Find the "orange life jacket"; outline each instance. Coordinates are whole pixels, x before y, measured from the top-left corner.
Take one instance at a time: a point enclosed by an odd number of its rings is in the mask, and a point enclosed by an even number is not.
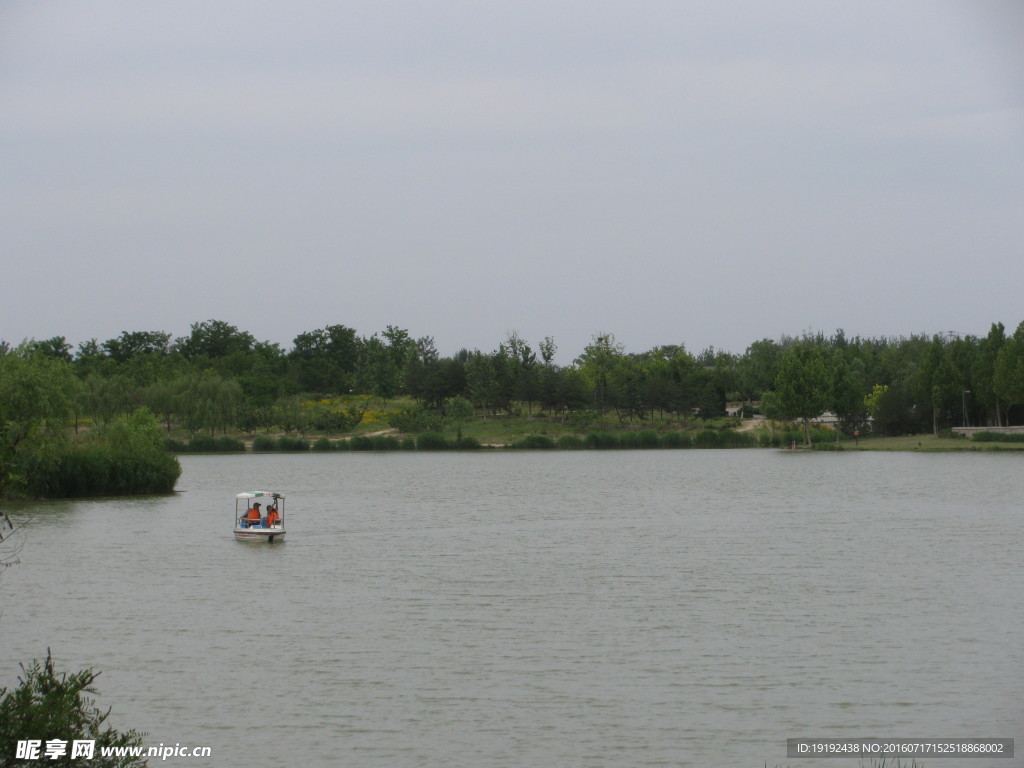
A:
[[[259,521],[261,517],[258,509],[254,507],[249,509],[244,519],[252,521]]]
[[[268,527],[280,521],[280,517],[276,509],[272,508],[268,512],[267,519],[266,523]]]

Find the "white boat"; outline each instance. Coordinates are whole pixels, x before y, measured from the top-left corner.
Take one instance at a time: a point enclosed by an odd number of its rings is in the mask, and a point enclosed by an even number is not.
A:
[[[262,541],[273,542],[277,539],[283,539],[285,535],[284,503],[285,497],[279,493],[266,491],[250,491],[236,494],[234,537],[239,540]]]

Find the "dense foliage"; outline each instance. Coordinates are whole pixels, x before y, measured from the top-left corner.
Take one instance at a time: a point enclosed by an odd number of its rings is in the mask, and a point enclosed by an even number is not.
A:
[[[69,423],[77,430],[103,430],[145,405],[168,432],[177,427],[190,435],[182,450],[238,450],[238,443],[216,442],[228,434],[341,435],[376,421],[410,435],[440,431],[443,426],[496,415],[541,415],[574,424],[581,436],[591,425],[609,420],[642,429],[656,415],[687,427],[724,415],[728,402],[744,404],[743,412],[804,423],[803,441],[810,440],[809,422],[829,410],[844,433],[900,434],[942,430],[961,425],[998,426],[1024,421],[1024,322],[1009,336],[1000,322],[983,338],[951,334],[889,338],[847,338],[844,333],[755,341],[741,355],[708,349],[694,355],[681,344],[628,353],[610,334],[597,336],[567,366],[555,363],[557,347],[549,336],[534,347],[513,332],[492,351],[462,350],[449,358],[439,354],[431,337],[415,338],[395,325],[367,338],[339,324],[299,334],[287,351],[221,320],[194,323],[188,336],[175,339],[161,331],[123,332],[119,338],[81,343],[74,351],[62,336],[0,349],[0,454],[9,475],[24,479],[25,464],[14,459],[28,445],[35,451]],[[255,448],[306,450],[308,442],[281,443],[277,437]],[[376,411],[356,394],[376,398]],[[398,409],[387,404],[399,395],[406,398]]]
[[[84,381],[76,376],[73,363],[55,354],[47,354],[48,345],[25,345],[0,356],[0,493],[53,497],[169,492],[182,471],[175,457],[167,452],[161,426],[146,407],[120,410],[98,406],[89,398],[112,381]],[[73,438],[71,424],[76,428],[91,405],[99,419],[88,432]]]
[[[147,761],[137,757],[110,757],[100,755],[104,747],[141,747],[143,735],[133,730],[120,732],[106,724],[110,711],[103,712],[95,706],[93,684],[98,674],[88,669],[75,673],[58,675],[49,651],[44,662],[35,661],[23,671],[19,686],[12,690],[0,689],[0,766],[24,766],[42,764],[57,766],[87,765],[99,768],[135,768],[147,765]],[[64,744],[63,754],[50,758],[45,756],[41,749],[39,758],[24,760],[16,758],[18,742],[31,740],[51,743],[58,740]],[[72,757],[75,740],[94,741],[94,758]]]
[[[58,446],[36,452],[25,458],[24,490],[31,496],[52,498],[153,493],[169,493],[182,472],[176,457],[166,451],[163,433],[155,418],[146,408],[140,408],[129,416],[121,416],[89,433],[86,439],[75,443],[63,442]]]

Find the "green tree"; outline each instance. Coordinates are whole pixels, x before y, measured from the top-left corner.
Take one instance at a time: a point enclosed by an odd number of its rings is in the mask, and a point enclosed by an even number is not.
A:
[[[912,387],[915,399],[920,408],[931,413],[933,434],[938,436],[940,423],[948,423],[954,410],[960,403],[960,395],[964,388],[959,382],[957,371],[952,362],[942,339],[937,334],[926,350],[913,381]]]
[[[995,385],[995,370],[999,353],[1006,340],[1004,324],[1000,323],[993,323],[987,336],[979,341],[972,369],[971,402],[978,408],[984,411],[987,423],[1002,426],[1002,415],[1001,400]]]
[[[763,393],[773,387],[778,371],[779,362],[785,349],[768,338],[750,344],[745,353],[737,362],[737,385],[741,398],[745,403],[759,399]]]
[[[175,410],[177,390],[176,383],[172,381],[159,381],[146,388],[142,393],[142,401],[153,413],[158,414],[165,424],[167,433],[170,433],[172,420]]]
[[[523,402],[527,404],[527,413],[532,415],[532,404],[538,395],[538,387],[539,379],[536,355],[527,343],[514,331],[509,333],[505,341],[501,346],[501,350],[508,359],[512,393],[511,399],[517,400],[521,409]]]
[[[362,387],[381,399],[384,410],[388,401],[402,391],[402,373],[404,365],[389,346],[375,334],[363,343],[363,348],[359,371],[359,380]]]
[[[652,419],[656,410],[662,413],[673,410],[673,403],[675,388],[672,373],[671,348],[659,347],[640,357],[640,364],[643,370],[642,381],[641,400],[649,408]]]
[[[235,423],[242,404],[242,391],[237,381],[222,378],[210,370],[199,373],[193,373],[178,379],[175,385],[174,410],[180,422],[193,436],[204,429],[208,429],[212,435],[218,427],[223,431]]]
[[[42,449],[45,445],[66,440],[68,420],[74,412],[74,400],[77,383],[70,364],[65,361],[31,353],[26,347],[0,357],[0,496],[9,487],[25,487],[25,460],[35,451]]]
[[[72,347],[63,336],[56,336],[49,339],[38,341],[34,339],[28,342],[26,347],[30,355],[36,355],[55,360],[67,362],[71,362],[73,358],[71,352]]]
[[[442,364],[433,337],[428,336],[416,340],[414,353],[407,360],[405,371],[405,381],[409,394],[419,401],[423,407],[437,410],[441,408],[446,395],[442,372]]]
[[[83,379],[91,376],[106,375],[117,369],[117,363],[105,353],[98,341],[94,338],[79,344],[75,355],[74,366],[76,374]]]
[[[120,418],[109,425],[99,429],[90,435],[93,441],[107,445],[116,452],[129,455],[142,455],[152,453],[164,453],[164,440],[161,427],[155,416],[145,406],[124,417]]]
[[[726,399],[723,391],[712,367],[703,366],[698,364],[691,375],[692,387],[692,402],[698,417],[704,421],[720,417],[725,414]]]
[[[637,356],[624,354],[616,358],[607,378],[607,397],[622,424],[627,418],[631,424],[635,418],[641,420],[646,416],[643,395],[645,388],[645,372],[643,364]]]
[[[136,355],[157,356],[167,355],[170,351],[171,334],[160,331],[138,331],[136,332],[122,332],[118,338],[108,340],[103,343],[102,347],[111,358],[119,363],[125,363]]]
[[[558,349],[553,337],[547,336],[538,344],[541,358],[541,365],[538,377],[538,396],[542,410],[552,410],[557,408],[559,400],[559,392],[563,378],[559,369],[553,360]]]
[[[268,410],[280,396],[295,389],[294,379],[288,376],[288,359],[278,344],[267,342],[257,342],[246,357],[248,364],[247,368],[236,376],[243,393],[245,407],[251,410],[258,409]]]
[[[1024,322],[1021,322],[1012,336],[1008,337],[997,354],[994,376],[994,386],[996,394],[1010,405],[1024,405]]]
[[[497,375],[492,358],[478,351],[473,351],[468,357],[464,365],[466,378],[466,394],[473,405],[490,410],[492,414],[496,412],[498,397],[498,386]]]
[[[915,401],[908,383],[904,381],[897,381],[880,391],[877,384],[872,394],[871,407],[873,417],[872,431],[881,435],[894,435],[918,433],[924,430],[928,414],[915,407]]]
[[[880,401],[887,391],[889,387],[886,385],[875,384],[871,392],[864,396],[863,401],[868,414],[872,419],[877,418]]]
[[[810,446],[809,422],[820,415],[829,406],[830,388],[830,379],[822,350],[815,344],[803,341],[791,346],[780,363],[775,385],[774,405],[787,418],[801,421],[804,434],[804,444]]]
[[[580,371],[592,394],[593,401],[602,417],[611,404],[611,375],[617,361],[624,353],[624,347],[616,341],[613,334],[603,334],[594,337],[591,343],[585,347],[582,354],[575,360],[575,364]]]
[[[118,416],[128,413],[134,409],[135,405],[136,388],[126,376],[118,374],[109,377],[91,376],[85,380],[82,396],[84,412],[101,423],[108,423]]]
[[[462,428],[464,423],[474,416],[474,408],[472,403],[466,399],[460,396],[456,396],[446,401],[445,406],[446,417],[456,424],[457,428],[457,439],[458,443],[462,443]]]
[[[672,387],[670,407],[676,414],[677,420],[685,423],[698,405],[697,384],[696,380],[698,367],[695,358],[687,352],[684,346],[680,345],[673,350],[670,360]]]
[[[254,348],[255,340],[253,336],[224,321],[210,320],[192,324],[189,336],[176,339],[175,346],[187,360],[199,363],[212,361],[227,357],[235,351],[249,352]]]
[[[848,360],[847,349],[835,348],[831,355],[829,397],[829,407],[837,417],[836,442],[838,443],[843,430],[850,433],[861,428],[866,421],[867,415],[864,398],[865,386],[859,368],[859,361],[855,360],[853,364]]]
[[[355,374],[360,357],[362,343],[354,330],[342,325],[331,325],[324,328],[304,333],[296,337],[289,358],[295,369],[301,391],[320,393],[348,393],[355,383]]]

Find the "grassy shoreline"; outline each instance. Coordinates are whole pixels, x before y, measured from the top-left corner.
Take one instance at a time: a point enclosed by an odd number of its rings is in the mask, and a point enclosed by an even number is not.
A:
[[[656,450],[713,448],[724,449],[754,448],[824,452],[883,451],[936,453],[945,452],[989,452],[1024,451],[1024,442],[977,442],[967,439],[917,435],[844,439],[839,442],[821,440],[808,448],[789,430],[736,430],[727,425],[707,428],[644,430],[621,428],[614,429],[602,427],[580,432],[567,425],[562,429],[540,424],[508,423],[497,429],[493,424],[480,429],[471,424],[464,425],[461,431],[454,427],[423,435],[401,433],[394,429],[359,430],[346,434],[328,434],[309,432],[300,436],[284,434],[278,431],[257,435],[230,434],[225,442],[235,443],[233,448],[203,448],[179,451],[185,453],[245,452],[249,453],[392,450],[425,450],[470,448],[485,450],[508,450],[651,449]],[[185,434],[174,438],[183,448],[189,441]],[[280,447],[267,447],[279,441]],[[420,440],[429,435],[431,442]]]
[[[841,443],[846,450],[924,452],[1000,452],[1024,450],[1024,443],[999,441],[985,442],[975,442],[969,439],[959,438],[943,438],[930,435],[914,435],[891,437],[874,437],[862,438],[856,443],[847,440]]]
[[[800,425],[758,418],[723,417],[705,420],[689,414],[655,411],[620,417],[613,411],[580,411],[563,414],[541,410],[537,404],[521,403],[510,411],[497,414],[474,409],[460,418],[424,411],[416,401],[404,395],[386,401],[364,394],[342,398],[310,399],[297,403],[297,411],[277,414],[294,425],[286,429],[286,421],[250,432],[232,428],[212,436],[208,431],[191,436],[180,424],[171,424],[164,434],[171,450],[178,453],[331,451],[336,450],[429,450],[449,448],[510,449],[653,449],[765,447],[805,450]],[[1024,450],[1024,442],[975,441],[962,437],[920,435],[835,440],[836,434],[828,424],[811,424],[813,450],[947,452]],[[337,414],[347,414],[345,419],[325,418]]]
[[[435,415],[426,420],[395,419],[396,415],[413,414],[420,410],[416,402],[405,396],[384,401],[362,394],[341,400],[309,400],[300,406],[308,411],[346,409],[357,414],[355,428],[294,428],[272,427],[251,432],[229,430],[214,436],[205,432],[194,436],[198,444],[188,451],[191,436],[177,424],[164,434],[174,450],[182,453],[221,452],[290,452],[308,450],[371,450],[467,448],[494,449],[650,449],[766,447],[805,450],[799,425],[757,418],[726,417],[706,420],[664,412],[647,412],[643,418],[618,418],[614,412],[583,411],[562,416],[526,404],[512,413],[488,414],[478,411],[459,420]],[[811,425],[815,451],[916,451],[921,452],[1024,451],[1024,442],[976,441],[959,436],[912,435],[895,437],[844,438],[837,444],[830,425]],[[278,443],[280,447],[268,449],[268,442]],[[419,445],[421,435],[431,438]]]

